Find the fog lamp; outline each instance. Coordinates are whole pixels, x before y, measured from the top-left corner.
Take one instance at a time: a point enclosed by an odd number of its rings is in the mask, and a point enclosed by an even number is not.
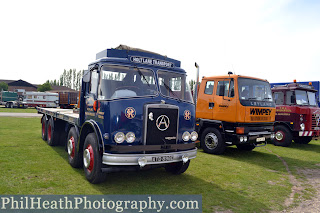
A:
[[[247,142],[248,139],[245,135],[244,140],[244,142]]]
[[[183,163],[187,163],[189,159],[188,156],[189,155],[183,155],[182,158]]]
[[[146,157],[141,157],[138,159],[138,163],[140,167],[144,167],[147,163],[147,161]]]
[[[240,139],[241,144],[244,140],[244,137],[241,136]]]
[[[270,137],[272,139],[276,138],[275,137],[275,134],[273,132]]]

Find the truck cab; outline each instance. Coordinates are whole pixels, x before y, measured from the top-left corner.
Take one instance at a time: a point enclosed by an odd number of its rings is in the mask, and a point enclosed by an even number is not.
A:
[[[205,152],[215,154],[222,154],[227,146],[234,145],[243,150],[251,150],[258,146],[265,144],[274,137],[273,131],[273,127],[275,116],[275,104],[273,100],[269,83],[265,80],[246,76],[235,75],[230,73],[229,75],[208,77],[203,77],[200,85],[197,99],[196,114],[196,125],[200,140],[201,146]]]
[[[91,183],[98,183],[104,180],[107,172],[146,169],[156,167],[165,167],[166,171],[176,174],[181,174],[187,170],[190,160],[196,157],[197,149],[195,145],[198,135],[195,131],[195,107],[187,81],[186,72],[180,68],[180,61],[151,52],[121,45],[117,48],[104,50],[96,55],[96,61],[90,64],[84,74],[81,87],[79,111],[78,115],[67,109],[62,110],[38,109],[46,117],[42,119],[43,129],[42,134],[49,144],[55,144],[58,137],[54,132],[68,131],[66,147],[69,155],[69,162],[74,168],[83,166],[86,177]]]
[[[316,94],[317,92],[311,84],[307,85],[301,84],[295,82],[290,84],[274,86],[272,89],[272,91],[276,105],[276,111],[275,134],[274,144],[280,146],[290,146],[293,140],[297,143],[307,144],[313,139],[319,139],[320,133],[320,109],[318,105],[317,100]]]

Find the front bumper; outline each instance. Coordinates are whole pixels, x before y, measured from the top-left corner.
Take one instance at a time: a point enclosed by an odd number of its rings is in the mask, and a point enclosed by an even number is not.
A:
[[[274,136],[274,132],[264,131],[262,132],[250,132],[247,134],[232,134],[232,145],[245,144],[266,144],[267,142],[271,142],[272,138],[273,138],[272,135]],[[240,141],[241,137],[243,138],[245,137],[248,139],[246,140]]]
[[[162,153],[148,154],[116,154],[104,153],[102,159],[102,163],[106,165],[122,166],[135,165],[139,165],[139,159],[143,158],[143,156],[146,160],[146,165],[159,164],[164,164],[169,163],[178,162],[182,161],[182,158],[187,156],[190,160],[196,157],[197,152],[197,148],[193,148],[195,149],[185,151],[175,152]],[[165,160],[166,161],[161,161],[161,159]]]

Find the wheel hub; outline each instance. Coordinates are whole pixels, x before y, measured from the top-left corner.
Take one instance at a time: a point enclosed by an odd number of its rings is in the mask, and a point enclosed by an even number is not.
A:
[[[213,133],[210,133],[206,135],[205,140],[205,145],[208,147],[206,148],[212,149],[216,148],[218,144],[218,140],[217,136]]]
[[[283,140],[284,136],[282,132],[278,131],[277,133],[276,131],[275,137],[277,141],[279,141]]]
[[[74,152],[75,146],[74,139],[72,136],[68,141],[68,145],[67,146],[68,150],[68,154],[72,157],[74,156]]]
[[[90,173],[93,169],[94,159],[93,149],[91,145],[88,145],[86,149],[84,150],[83,155],[83,161],[85,168],[87,168]]]

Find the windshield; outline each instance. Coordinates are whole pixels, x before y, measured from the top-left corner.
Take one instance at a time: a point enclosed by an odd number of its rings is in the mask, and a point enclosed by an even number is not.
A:
[[[299,105],[316,105],[316,101],[315,94],[316,93],[312,92],[301,90],[296,90],[295,92],[296,100],[296,104]]]
[[[102,67],[100,75],[101,75],[101,79],[98,96],[98,99],[102,100],[105,99],[111,99],[131,97],[145,96],[149,96],[156,95],[157,91],[155,81],[154,74],[151,70],[134,67],[126,67],[106,65]]]
[[[186,75],[184,74],[175,73],[171,72],[163,71],[158,71],[158,75],[160,90],[162,95],[166,96],[180,100],[188,101],[189,102],[193,102],[193,101],[190,89],[186,79]]]
[[[265,81],[258,80],[245,78],[238,78],[238,82],[239,98],[241,100],[251,100],[262,101],[273,102],[272,95],[269,83]]]

